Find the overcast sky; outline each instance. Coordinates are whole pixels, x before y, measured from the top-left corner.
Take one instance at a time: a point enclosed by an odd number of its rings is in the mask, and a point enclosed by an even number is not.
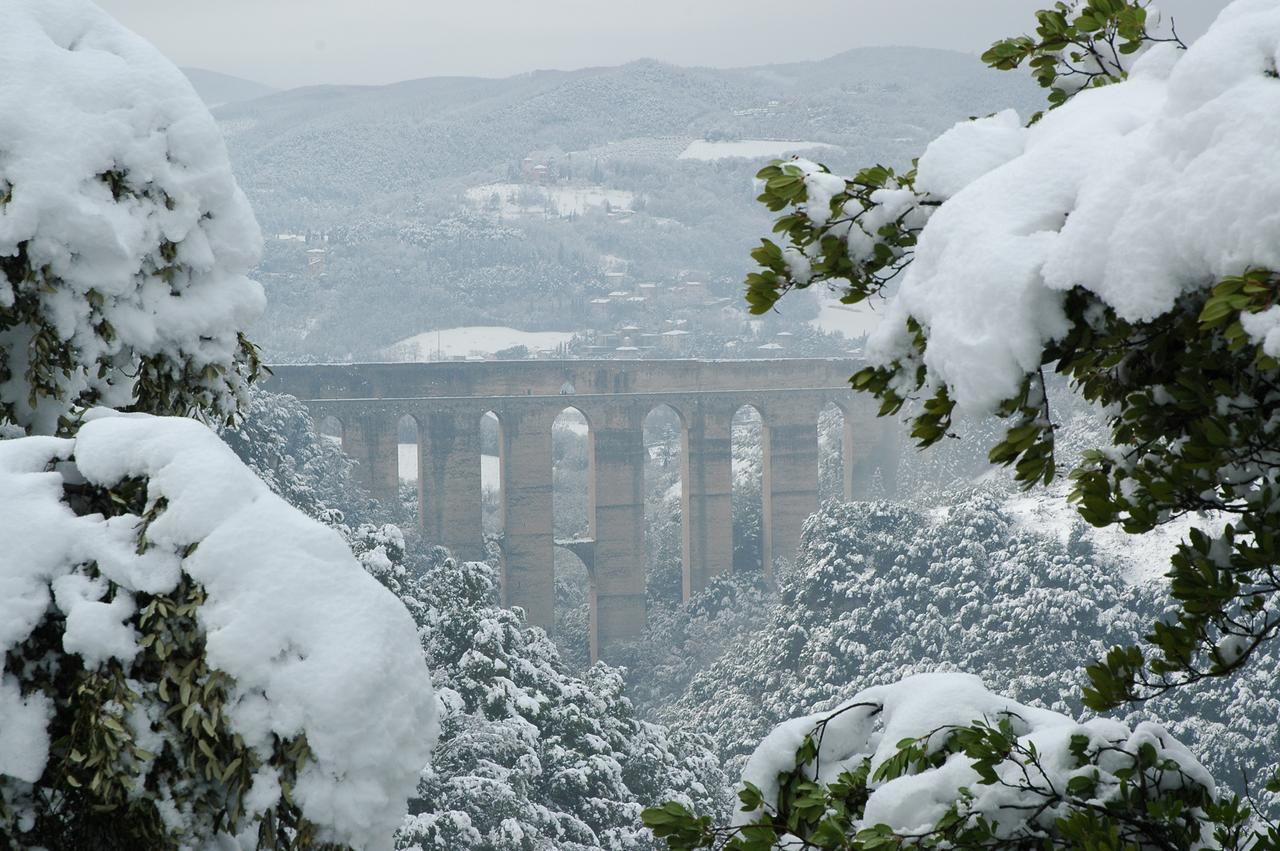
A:
[[[1051,5],[1050,0],[807,0],[790,4],[797,13],[781,14],[789,4],[760,0],[98,0],[103,7],[157,45],[177,64],[215,70],[282,87],[319,83],[383,83],[435,75],[505,76],[536,69],[615,65],[645,56],[681,64],[731,66],[826,57],[850,48],[869,45],[913,45],[979,52],[996,38],[1030,29],[1033,10]],[[1160,6],[1175,16],[1183,38],[1193,38],[1203,30],[1228,0],[1160,0]]]

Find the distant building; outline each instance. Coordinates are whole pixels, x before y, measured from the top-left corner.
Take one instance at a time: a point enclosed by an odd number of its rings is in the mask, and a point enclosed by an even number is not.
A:
[[[675,329],[664,332],[660,335],[660,346],[664,353],[675,355],[679,355],[683,354],[687,347],[688,339],[690,332],[682,329]]]
[[[589,309],[591,318],[598,320],[603,320],[608,318],[613,300],[607,297],[602,297],[591,299],[589,303]]]
[[[707,289],[703,282],[699,281],[685,281],[678,289],[678,298],[682,302],[689,305],[702,305],[706,303],[707,299]]]
[[[521,177],[523,182],[538,185],[542,185],[551,182],[555,175],[552,164],[545,161],[538,161],[526,156],[521,163]]]
[[[325,274],[326,249],[320,248],[307,249],[306,255],[307,259],[306,272],[308,276],[314,277],[318,277]]]

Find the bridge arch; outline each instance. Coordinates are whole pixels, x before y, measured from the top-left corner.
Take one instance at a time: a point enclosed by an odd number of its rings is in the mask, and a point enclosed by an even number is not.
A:
[[[421,464],[424,459],[420,438],[422,429],[416,416],[405,412],[396,422],[397,450],[397,478],[402,489],[408,483],[412,483],[416,492],[416,519],[421,527],[424,523],[424,513],[427,503],[425,497],[427,485],[422,474]]]
[[[850,435],[846,425],[847,417],[846,410],[833,400],[828,400],[819,413],[818,418],[819,453],[819,502],[848,500],[850,496],[849,487],[849,478],[845,473],[845,460],[848,450],[847,444]]]
[[[898,489],[897,480],[903,445],[902,431],[891,427],[892,421],[878,417],[876,406],[858,397],[835,396],[832,401],[844,412],[844,428],[842,444],[842,455],[845,499],[852,500],[892,498]]]
[[[489,558],[492,545],[496,545],[498,552],[502,551],[505,527],[502,466],[501,462],[502,430],[501,418],[496,411],[487,410],[480,414],[476,422],[480,440],[479,475],[480,493],[481,531],[485,544],[484,555]]]
[[[676,606],[685,598],[689,581],[685,574],[688,566],[683,558],[683,546],[687,491],[684,482],[687,475],[684,462],[688,438],[685,418],[676,407],[668,403],[660,403],[649,408],[643,419],[644,465],[645,558],[646,594],[648,600]]]
[[[568,404],[560,409],[552,423],[553,507],[553,529],[557,539],[590,538],[592,533],[591,500],[592,445],[591,438],[591,421],[581,408]]]
[[[325,413],[315,416],[314,423],[316,432],[319,437],[337,443],[345,448],[345,426],[340,418],[331,413]]]
[[[594,661],[593,650],[596,644],[591,633],[591,614],[592,584],[594,580],[594,541],[589,539],[581,540],[556,539],[553,557],[556,572],[555,619],[556,642],[567,661],[584,667]]]
[[[756,573],[764,571],[763,546],[764,517],[763,512],[764,422],[762,409],[757,403],[743,402],[733,409],[731,448],[733,556],[733,572],[738,573]]]

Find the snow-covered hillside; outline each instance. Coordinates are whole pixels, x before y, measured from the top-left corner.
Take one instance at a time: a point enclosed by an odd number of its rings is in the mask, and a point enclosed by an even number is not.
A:
[[[806,153],[815,156],[821,156],[832,150],[838,150],[838,146],[820,142],[813,142],[778,140],[705,141],[696,139],[678,157],[683,160],[712,161],[731,159],[757,160],[765,162],[791,154]]]
[[[472,356],[492,355],[507,349],[523,346],[532,352],[554,351],[573,337],[573,332],[545,331],[539,332],[523,331],[503,326],[472,326],[424,332],[400,341],[388,348],[387,355],[396,360],[418,362]]]

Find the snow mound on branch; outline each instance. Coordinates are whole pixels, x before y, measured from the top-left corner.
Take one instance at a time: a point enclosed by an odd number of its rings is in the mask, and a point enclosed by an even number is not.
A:
[[[237,349],[237,332],[259,316],[265,300],[260,286],[245,276],[260,255],[261,239],[254,215],[231,174],[225,147],[215,122],[185,77],[154,48],[85,0],[0,0],[0,256],[13,259],[25,250],[30,268],[57,282],[50,293],[0,274],[0,313],[13,309],[26,296],[39,301],[39,321],[53,329],[56,345],[74,350],[78,367],[51,398],[30,407],[23,382],[34,318],[0,330],[0,359],[8,357],[9,377],[0,382],[0,398],[15,400],[19,424],[49,434],[67,403],[86,391],[98,391],[98,403],[119,408],[131,402],[134,370],[124,357],[99,377],[97,362],[130,352],[191,361],[195,372],[229,365]],[[212,392],[219,393],[221,382],[210,381]],[[107,175],[121,176],[115,187]]]
[[[933,143],[920,162],[917,187],[945,200],[929,222],[886,318],[872,338],[867,352],[874,363],[886,365],[910,352],[905,317],[913,316],[929,329],[925,362],[934,380],[948,384],[962,409],[983,413],[1017,393],[1025,373],[1038,367],[1045,344],[1067,333],[1063,294],[1075,286],[1087,287],[1126,320],[1148,321],[1170,311],[1178,297],[1254,267],[1280,268],[1280,174],[1272,142],[1280,133],[1280,80],[1275,77],[1280,48],[1280,5],[1273,0],[1236,0],[1188,51],[1160,44],[1142,56],[1125,82],[1083,92],[1027,130],[1010,126],[1007,115],[959,125]],[[1269,327],[1249,331],[1261,343]]]
[[[744,767],[742,779],[760,789],[766,802],[776,801],[779,790],[778,776],[796,770],[796,755],[807,735],[818,741],[817,776],[810,765],[806,770],[811,778],[826,785],[870,758],[870,777],[897,752],[899,741],[929,736],[928,751],[938,751],[951,728],[1010,718],[1022,745],[1034,744],[1040,762],[1028,771],[1037,785],[1063,790],[1071,777],[1094,769],[1078,769],[1070,749],[1072,736],[1083,735],[1095,746],[1105,742],[1133,753],[1146,742],[1155,747],[1159,758],[1175,760],[1189,780],[1213,791],[1213,779],[1188,750],[1157,725],[1142,722],[1133,730],[1114,720],[1097,718],[1081,724],[1059,713],[1021,704],[989,692],[978,677],[957,672],[913,675],[891,685],[867,688],[833,711],[785,721],[763,740]],[[961,786],[975,794],[973,810],[1001,823],[1008,831],[1027,819],[1026,795],[1003,784],[983,785],[964,754],[954,754],[938,767],[880,782],[868,781],[869,796],[862,821],[864,827],[885,824],[900,833],[928,832],[959,798]],[[1001,779],[1016,784],[1022,772],[1014,765],[997,767]],[[735,824],[751,824],[759,813],[736,813]],[[1100,788],[1110,782],[1104,775]]]
[[[434,742],[437,728],[435,702],[416,627],[402,604],[362,569],[338,533],[311,520],[270,492],[207,427],[193,420],[120,414],[95,409],[74,439],[31,437],[0,442],[0,655],[27,638],[52,602],[66,615],[65,647],[92,666],[112,657],[127,661],[139,652],[133,631],[124,621],[134,612],[134,592],[170,592],[185,572],[208,593],[199,613],[209,665],[234,677],[228,708],[232,729],[268,758],[273,734],[287,740],[304,733],[315,757],[300,774],[293,794],[306,816],[336,841],[363,848],[388,848]],[[14,672],[0,672],[0,771],[31,782],[40,775],[48,754],[48,706],[40,700],[21,701]],[[63,483],[80,481],[111,488],[132,477],[147,480],[147,504],[167,503],[146,531],[147,551],[137,553],[138,516],[77,516],[63,500]],[[273,806],[281,791],[267,782],[267,794],[254,799],[261,808]],[[92,582],[74,568],[95,561],[103,579]],[[120,586],[113,601],[102,602],[108,579]]]

